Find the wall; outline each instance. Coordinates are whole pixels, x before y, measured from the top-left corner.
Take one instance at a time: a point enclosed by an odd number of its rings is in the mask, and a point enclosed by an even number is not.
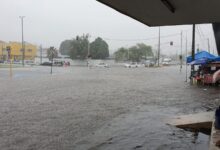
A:
[[[22,44],[18,42],[8,42],[10,43],[2,42],[0,40],[0,59],[7,60],[7,54],[8,56],[6,49],[7,46],[10,46],[11,48],[11,56],[13,60],[22,60],[23,53],[22,52]],[[37,52],[37,46],[29,43],[25,43],[25,60],[34,60],[36,56]]]

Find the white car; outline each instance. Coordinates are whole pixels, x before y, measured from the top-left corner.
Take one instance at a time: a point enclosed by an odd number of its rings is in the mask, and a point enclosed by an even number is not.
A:
[[[125,64],[124,67],[127,68],[136,68],[140,67],[140,65],[136,63],[132,63],[128,64]]]
[[[154,62],[150,60],[146,60],[145,63],[145,67],[153,67],[154,66]]]
[[[170,65],[170,64],[172,60],[173,59],[168,58],[164,58],[162,62],[162,65],[166,66]]]
[[[163,65],[167,66],[170,65],[170,62],[163,61],[162,64]]]
[[[109,68],[109,65],[104,63],[98,63],[100,64],[96,64],[95,66],[101,68]]]

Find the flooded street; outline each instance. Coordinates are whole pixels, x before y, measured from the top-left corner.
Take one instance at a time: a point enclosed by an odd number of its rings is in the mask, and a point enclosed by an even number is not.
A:
[[[105,68],[95,68],[89,69],[85,67],[54,68],[54,74],[50,76],[48,67],[42,68],[41,67],[28,70],[14,70],[14,78],[8,79],[7,74],[7,70],[0,70],[0,144],[0,150],[137,150],[167,150],[174,149],[183,150],[187,149],[198,150],[203,150],[208,149],[209,137],[200,133],[198,137],[193,136],[192,132],[186,131],[167,125],[164,120],[173,116],[214,110],[220,103],[220,97],[219,88],[203,87],[191,86],[185,82],[185,76],[184,69],[181,74],[178,67],[148,68],[131,68],[131,69],[119,67]]]

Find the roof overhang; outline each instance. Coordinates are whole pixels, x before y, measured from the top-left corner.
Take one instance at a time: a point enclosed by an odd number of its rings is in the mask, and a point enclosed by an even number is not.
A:
[[[220,22],[220,0],[97,0],[100,2],[116,10],[149,26],[156,26],[175,25],[194,24],[209,23],[213,23]]]

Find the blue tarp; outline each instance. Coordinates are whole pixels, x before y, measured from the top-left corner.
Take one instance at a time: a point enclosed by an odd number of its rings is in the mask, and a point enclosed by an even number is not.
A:
[[[195,60],[187,64],[194,65],[203,65],[207,63],[208,62],[207,59],[197,59],[199,60]]]
[[[220,61],[220,57],[216,57],[215,60],[216,61]]]
[[[201,51],[195,54],[195,60],[193,61],[198,61],[202,60],[204,62],[205,61],[209,62],[210,61],[216,61],[214,60],[219,58],[220,61],[220,58],[205,51]],[[192,61],[192,56],[188,56],[190,57],[187,57],[187,63],[191,63],[193,60]]]

